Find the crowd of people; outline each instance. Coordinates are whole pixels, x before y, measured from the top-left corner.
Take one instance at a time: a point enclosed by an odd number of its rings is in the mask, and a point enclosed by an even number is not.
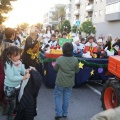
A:
[[[44,30],[39,30],[37,26],[32,26],[25,32],[27,33],[23,33],[19,27],[19,29],[7,28],[5,29],[4,33],[0,32],[0,88],[0,106],[1,104],[3,109],[2,113],[3,115],[7,115],[7,120],[13,120],[15,117],[15,120],[23,120],[23,118],[20,118],[20,115],[16,111],[21,107],[17,104],[21,101],[20,100],[16,104],[15,101],[18,100],[19,95],[17,95],[16,91],[19,91],[20,87],[24,82],[22,82],[27,80],[26,85],[31,76],[30,72],[31,70],[38,71],[42,74],[42,66],[38,58],[40,53],[41,58],[45,57],[45,53],[48,53],[50,49],[60,49],[63,51],[63,56],[57,59],[56,63],[54,67],[55,71],[57,71],[56,85],[54,90],[55,110],[56,114],[55,119],[58,119],[62,117],[67,117],[68,111],[69,101],[74,83],[75,75],[78,71],[79,73],[79,68],[78,61],[76,57],[91,58],[106,58],[112,55],[117,55],[119,54],[120,44],[120,39],[116,38],[118,39],[113,40],[111,35],[108,35],[106,42],[104,43],[102,38],[101,37],[96,40],[94,36],[89,36],[86,38],[82,38],[82,37],[75,34],[76,33],[71,33],[71,35],[68,35],[68,33],[64,32],[60,34],[59,30],[52,31],[51,26],[47,26],[46,31]],[[66,42],[61,49],[59,43],[59,38],[64,38],[64,40],[68,39],[72,39],[72,42]],[[34,116],[36,115],[35,113],[36,105],[35,106],[25,111],[27,112],[31,109],[33,110],[32,115],[32,119],[27,116],[25,120],[33,120]],[[36,99],[37,95],[39,89],[37,89],[35,94],[32,91],[33,96],[32,96],[34,100],[33,101],[35,105],[36,103]],[[63,95],[63,104],[61,108],[60,103],[60,97],[62,93]],[[18,114],[14,116],[13,113]],[[19,118],[15,116],[19,115],[19,117]]]

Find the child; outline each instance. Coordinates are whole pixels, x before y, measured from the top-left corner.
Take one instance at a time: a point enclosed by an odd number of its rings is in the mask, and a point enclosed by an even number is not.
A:
[[[62,56],[58,58],[54,67],[55,71],[57,71],[57,75],[54,92],[55,108],[56,114],[55,119],[57,119],[57,120],[62,117],[67,117],[68,111],[69,102],[72,90],[72,88],[74,85],[75,73],[78,73],[79,71],[78,61],[76,57],[75,59],[73,56],[73,47],[72,43],[68,43],[68,42],[64,44],[62,49],[63,51],[63,56]],[[63,96],[63,103],[61,106],[60,102],[60,98],[62,94]]]
[[[11,46],[7,48],[3,51],[1,58],[3,65],[5,73],[4,90],[6,97],[8,106],[7,111],[7,120],[12,120],[14,119],[12,115],[13,113],[14,107],[15,109],[16,93],[16,89],[17,91],[20,85],[22,80],[25,80],[30,78],[30,75],[28,70],[25,70],[24,65],[21,63],[20,58],[20,51],[18,47],[14,46]]]
[[[88,42],[85,44],[84,53],[86,54],[83,54],[83,57],[88,57],[89,58],[94,57],[92,58],[97,58],[97,54],[96,56],[97,50],[97,45],[94,41],[94,37],[93,36],[89,36],[88,38]],[[89,54],[88,55],[88,53],[89,53]]]
[[[103,41],[102,39],[98,39],[97,42],[97,58],[105,58],[106,56],[106,52],[105,54]]]
[[[67,38],[67,33],[65,32],[62,33],[62,38],[68,39]]]
[[[83,52],[81,46],[82,48],[82,44],[80,47],[80,43],[79,36],[78,38],[77,36],[73,38],[73,43],[72,41],[73,47],[73,52],[74,56],[78,57],[82,57]]]
[[[52,33],[51,38],[45,46],[42,46],[42,51],[44,52],[49,51],[49,50],[54,48],[57,47],[56,35],[54,33],[53,35]]]
[[[81,41],[80,45],[82,50],[84,50],[86,41],[86,39],[82,38],[81,37]]]

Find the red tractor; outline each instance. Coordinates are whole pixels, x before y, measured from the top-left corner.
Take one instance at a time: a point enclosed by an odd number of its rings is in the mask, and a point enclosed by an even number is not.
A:
[[[104,110],[112,108],[114,108],[120,105],[120,56],[112,56],[110,57],[109,58],[108,67],[108,71],[114,75],[115,76],[114,78],[110,78],[105,84],[101,93],[101,97],[102,107]]]

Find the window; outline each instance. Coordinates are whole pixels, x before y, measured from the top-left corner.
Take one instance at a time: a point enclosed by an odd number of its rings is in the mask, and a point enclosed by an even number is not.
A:
[[[116,2],[118,3],[114,3],[106,6],[106,14],[117,13],[115,12],[120,12],[120,2]]]
[[[95,17],[97,17],[97,11],[95,11],[94,14]]]
[[[99,12],[100,17],[101,16],[103,15],[103,11],[101,9]]]
[[[95,3],[98,4],[98,0],[96,0]]]
[[[100,2],[103,2],[105,0],[100,0]]]

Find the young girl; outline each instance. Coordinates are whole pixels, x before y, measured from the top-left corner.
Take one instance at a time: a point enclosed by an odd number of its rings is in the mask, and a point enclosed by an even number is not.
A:
[[[7,48],[3,51],[1,58],[5,73],[4,90],[6,97],[8,106],[7,111],[7,120],[12,120],[14,119],[13,115],[12,117],[13,111],[15,107],[16,95],[16,91],[19,87],[21,83],[22,80],[25,80],[30,78],[29,70],[25,70],[25,68],[23,64],[21,63],[20,58],[20,51],[18,47],[14,46],[11,46]]]

